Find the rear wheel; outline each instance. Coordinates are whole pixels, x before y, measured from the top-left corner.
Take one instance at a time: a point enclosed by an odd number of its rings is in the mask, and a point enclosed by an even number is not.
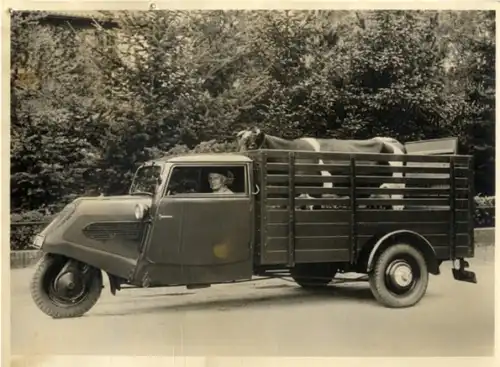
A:
[[[426,293],[428,282],[428,271],[425,259],[421,252],[415,248],[407,244],[398,244],[390,246],[386,249],[378,256],[373,270],[369,275],[369,279],[371,290],[375,298],[383,305],[390,308],[399,308],[410,307],[418,303]]]
[[[322,263],[318,264],[299,264],[294,267],[291,272],[292,277],[297,284],[303,288],[308,289],[312,289],[321,288],[327,286],[332,280],[336,274],[337,269],[330,264],[326,263]]]
[[[38,263],[30,285],[30,289],[31,295],[35,303],[42,312],[54,318],[61,318],[80,317],[91,309],[99,299],[103,286],[102,274],[100,270],[79,262],[50,254],[45,254]]]

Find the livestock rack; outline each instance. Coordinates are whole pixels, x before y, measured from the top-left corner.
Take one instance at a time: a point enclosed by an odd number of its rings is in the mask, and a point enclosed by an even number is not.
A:
[[[413,235],[431,245],[438,263],[474,256],[474,232],[473,228],[474,196],[473,160],[471,156],[412,154],[408,155],[316,152],[272,150],[257,150],[246,152],[254,161],[254,181],[259,192],[256,196],[256,231],[254,265],[266,268],[292,268],[300,264],[336,263],[345,265],[346,271],[357,271],[365,273],[373,248],[384,236],[397,235]],[[376,162],[402,162],[401,166],[381,165]],[[308,205],[322,206],[313,210],[303,210]],[[298,198],[302,194],[316,195],[316,198]],[[320,186],[328,181],[334,186],[327,188]],[[403,210],[393,210],[394,205],[404,206]],[[404,183],[404,187],[386,187],[391,185]],[[331,175],[322,175],[319,171],[329,171]],[[402,173],[401,177],[392,177],[393,173]],[[402,198],[389,197],[400,193]]]

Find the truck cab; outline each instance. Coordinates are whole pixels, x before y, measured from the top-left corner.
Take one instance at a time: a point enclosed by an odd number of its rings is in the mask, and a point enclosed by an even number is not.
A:
[[[199,285],[231,281],[252,276],[252,258],[254,198],[252,187],[252,160],[246,156],[231,154],[195,154],[179,157],[167,157],[146,162],[137,169],[127,195],[95,197],[81,197],[66,206],[59,214],[35,239],[35,245],[48,253],[74,259],[104,271],[109,275],[112,287],[119,288],[120,284],[129,284],[137,286]],[[218,191],[210,181],[210,176],[231,177],[225,183],[226,190]]]
[[[209,284],[249,278],[252,274],[252,248],[254,228],[254,207],[252,167],[252,160],[245,156],[232,154],[200,154],[167,159],[161,174],[161,181],[156,190],[149,208],[140,203],[136,209],[136,219],[146,221],[149,229],[143,243],[144,248],[134,278],[144,280],[148,285],[175,284]],[[217,185],[222,185],[221,191]]]

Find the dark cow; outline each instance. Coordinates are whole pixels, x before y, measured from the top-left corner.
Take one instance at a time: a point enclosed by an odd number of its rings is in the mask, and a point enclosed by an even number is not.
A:
[[[248,150],[265,149],[300,151],[331,152],[360,153],[386,153],[402,155],[407,153],[404,145],[392,138],[379,137],[363,140],[342,140],[333,138],[323,139],[307,137],[289,140],[266,134],[256,127],[241,131],[237,134],[238,142],[238,149],[240,152]],[[331,164],[336,162],[330,161],[301,159],[300,163],[308,163]],[[403,188],[405,184],[388,183],[381,186],[388,188]],[[389,164],[393,166],[401,166],[403,162],[381,162],[378,164]],[[328,182],[324,182],[323,187],[328,188],[332,188],[334,183]],[[321,175],[326,176],[332,175],[332,171],[321,171]],[[396,171],[392,177],[402,177],[402,173]],[[392,209],[399,210],[403,209],[402,205],[395,205]],[[395,199],[401,199],[402,195],[397,194],[390,196]]]

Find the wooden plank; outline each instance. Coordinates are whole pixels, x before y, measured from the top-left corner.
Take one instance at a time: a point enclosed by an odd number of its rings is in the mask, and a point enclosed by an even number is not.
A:
[[[406,186],[402,188],[358,187],[356,189],[356,194],[375,195],[379,195],[402,194],[408,196],[418,195],[433,196],[431,195],[448,197],[450,193],[449,187],[442,185],[444,186],[428,187],[410,187]],[[335,187],[331,188],[304,186],[295,186],[295,191],[297,196],[303,193],[307,193],[313,195],[339,195],[348,196],[351,191],[349,187]],[[276,194],[287,195],[289,190],[288,186],[274,186],[267,186],[266,191],[270,194]],[[466,196],[469,192],[469,188],[457,188],[457,194]]]
[[[384,187],[384,188],[377,187],[373,188],[357,188],[356,191],[359,194],[375,195],[379,195],[402,194],[408,196],[425,195],[425,197],[430,196],[440,196],[449,197],[450,193],[450,189],[447,187],[436,186],[438,187],[430,187],[419,188],[421,187],[388,188]],[[468,189],[466,188],[458,188],[456,193],[468,194]]]
[[[319,199],[295,198],[295,204],[297,207],[307,205],[333,205],[337,206],[342,205],[349,205],[349,199],[343,198],[323,198]],[[268,198],[266,204],[268,206],[288,206],[288,198]]]
[[[434,247],[444,246],[448,247],[448,254],[445,256],[449,256],[449,251],[450,241],[449,234],[428,234],[424,236],[431,244]],[[457,247],[465,247],[470,245],[469,235],[465,233],[458,233],[456,237],[456,241]]]
[[[261,263],[265,263],[266,259],[264,257],[265,250],[264,245],[266,241],[266,234],[264,230],[265,226],[268,221],[268,212],[265,205],[267,198],[268,192],[264,189],[268,184],[268,177],[267,166],[264,164],[260,164],[260,173],[261,191],[258,196],[260,210],[258,219],[260,222],[260,228],[261,230],[256,233],[260,238],[259,250],[260,254],[260,259]],[[261,158],[265,158],[263,153],[258,154]]]
[[[338,261],[342,262],[348,260],[349,253],[348,250],[340,249],[322,249],[318,250],[295,250],[295,258],[296,262],[301,263],[333,262]],[[267,251],[262,254],[260,265],[286,265],[287,253],[285,249],[281,251]]]
[[[287,257],[288,257],[286,249],[284,250],[274,251],[264,250],[261,255],[260,258],[260,264],[263,265],[277,265],[281,264],[285,265],[287,261]]]
[[[412,162],[407,166],[385,166],[373,164],[368,165],[357,162],[356,167],[357,174],[364,175],[378,173],[390,174],[398,172],[402,173],[441,174],[450,174],[449,163],[420,163]],[[304,173],[309,172],[318,172],[322,170],[330,172],[332,171],[340,175],[349,175],[350,171],[350,167],[347,162],[343,164],[312,164],[299,163],[295,164],[296,170]],[[288,163],[276,163],[267,163],[268,170],[272,172],[288,172]],[[468,170],[467,166],[459,167],[456,170],[458,177],[466,177]]]
[[[402,177],[380,176],[362,176],[360,175],[355,178],[358,185],[367,184],[376,184],[380,185],[385,183],[403,183],[407,185],[440,185],[449,184],[449,178],[435,177]],[[334,184],[342,184],[346,185],[350,184],[350,176],[345,175],[320,176],[322,175],[299,175],[295,174],[295,180],[296,184],[306,183],[311,184],[320,184],[326,182],[331,182]],[[288,175],[274,174],[270,174],[267,176],[269,184],[283,184],[288,183]],[[457,178],[456,181],[457,187],[466,187],[468,183],[468,178]]]
[[[350,217],[350,211],[328,210],[316,210],[310,211],[296,210],[295,215],[295,223],[349,223]],[[284,210],[268,209],[268,223],[288,223],[288,211]]]
[[[350,173],[350,167],[346,164],[325,164],[323,165],[319,164],[299,163],[295,163],[296,171],[307,172],[317,172],[322,170],[326,170],[328,171],[333,170],[341,172],[347,175]],[[274,172],[288,172],[289,168],[288,163],[281,163],[269,162],[267,164],[269,171]]]
[[[295,254],[296,262],[299,263],[307,263],[330,262],[345,262],[349,260],[349,251],[345,249],[321,249],[319,250],[296,250]]]
[[[295,250],[295,259],[297,263],[310,262],[324,262],[349,261],[349,247],[343,248],[338,247],[334,248],[322,246],[326,248],[312,248],[308,247]],[[272,250],[268,245],[264,250],[261,256],[261,265],[286,265],[287,261],[286,238],[280,242],[283,246],[281,250],[276,247]],[[429,234],[424,236],[433,246],[439,259],[449,259],[449,236],[440,234]],[[470,237],[466,234],[457,234],[457,256],[466,256],[470,245]],[[359,235],[359,240],[360,248],[369,240],[371,236]],[[306,242],[302,241],[301,246],[310,242],[316,243],[315,238]],[[327,242],[325,246],[330,246],[331,242]],[[345,245],[348,245],[348,240],[346,239]],[[278,243],[272,245],[278,245]]]
[[[437,234],[449,234],[449,222],[434,222],[430,223],[420,222],[369,222],[359,223],[358,221],[358,233],[361,235],[374,235],[377,233],[388,233],[397,230],[402,230],[402,229],[414,231],[422,235]],[[457,233],[468,233],[468,222],[459,222],[456,229]]]
[[[349,235],[350,228],[348,223],[295,223],[295,232],[297,237],[312,237],[345,236]],[[288,225],[285,223],[275,223],[267,225],[267,233],[268,237],[287,237],[289,233],[288,230]]]
[[[437,247],[433,247],[436,253],[436,257],[439,259],[444,260],[450,260],[449,253],[449,246],[441,246]],[[457,246],[456,249],[456,256],[459,257],[469,257],[468,250],[469,250],[469,246],[464,245],[466,246]],[[465,243],[465,237],[462,242]]]
[[[297,250],[334,249],[350,249],[350,241],[348,236],[327,236],[325,237],[296,237],[295,242],[295,249]],[[283,250],[287,251],[288,245],[288,237],[268,237],[266,242],[265,251],[279,251]]]
[[[428,139],[424,140],[408,142],[404,144],[408,154],[427,154],[431,155],[440,154],[457,154],[458,150],[458,137],[448,137],[446,138]]]
[[[400,211],[386,210],[358,209],[357,214],[357,218],[358,222],[377,222],[381,221],[392,222],[416,222],[427,223],[449,221],[449,210],[431,210],[427,209],[421,210],[404,210]],[[295,224],[308,223],[326,223],[349,224],[351,212],[350,210],[343,210],[326,209],[322,210],[296,210],[295,215]],[[268,223],[288,223],[288,210],[283,210],[269,209],[267,211]],[[468,210],[457,210],[457,221],[468,221],[469,214]]]
[[[427,207],[441,206],[444,208],[449,206],[450,202],[448,198],[413,198],[408,198],[399,199],[385,198],[357,198],[356,200],[358,207],[369,206],[390,206],[397,205]],[[348,207],[350,204],[350,198],[322,198],[318,199],[314,198],[296,198],[295,203],[296,207],[311,205],[324,205],[340,207]],[[266,204],[268,206],[280,206],[287,207],[288,203],[288,198],[268,198]],[[463,209],[468,207],[468,199],[457,199],[457,208]]]
[[[447,155],[428,155],[410,154],[406,155],[384,154],[351,153],[325,152],[299,151],[295,151],[297,159],[316,159],[342,161],[349,161],[350,157],[355,157],[357,161],[359,160],[387,162],[391,161],[398,162],[449,162],[451,156]],[[289,151],[285,150],[264,150],[268,158],[277,158],[286,160]],[[471,157],[462,155],[455,155],[456,162],[466,164]]]
[[[295,180],[296,184],[305,183],[311,184],[316,183],[320,184],[324,182],[342,183],[346,184],[350,182],[350,176],[348,175],[339,176],[339,175],[326,176],[314,175],[295,175]],[[281,184],[288,183],[288,175],[282,174],[269,174],[268,177],[268,182],[271,184]]]
[[[295,232],[295,217],[295,210],[289,210],[289,225],[287,226],[288,230],[287,237],[288,235],[288,266],[290,267],[294,266],[295,262],[295,240],[297,235]],[[295,184],[294,177],[295,173],[294,171],[295,155],[292,151],[289,155],[289,164],[288,203],[288,208],[295,208]]]
[[[397,205],[406,205],[411,206],[415,205],[420,206],[445,206],[449,205],[449,199],[445,198],[411,198],[395,199],[387,198],[389,199],[369,198],[358,198],[357,201],[358,205],[372,206]]]
[[[297,196],[301,194],[306,193],[313,195],[314,194],[329,194],[344,195],[348,195],[351,189],[347,188],[338,187],[330,188],[318,187],[302,186],[295,186],[295,192]],[[267,186],[266,191],[270,194],[288,194],[289,190],[288,186]]]
[[[414,231],[421,234],[448,234],[449,228],[449,222],[357,222],[358,227],[357,234],[362,236],[367,235],[374,235],[380,233],[388,233],[397,230],[405,229]],[[350,232],[350,226],[346,223],[297,223],[295,227],[297,238],[319,238],[328,237],[349,236]],[[271,224],[267,226],[267,234],[268,238],[288,238],[288,226],[284,223],[278,224]],[[457,234],[460,233],[468,234],[468,222],[457,222]]]

